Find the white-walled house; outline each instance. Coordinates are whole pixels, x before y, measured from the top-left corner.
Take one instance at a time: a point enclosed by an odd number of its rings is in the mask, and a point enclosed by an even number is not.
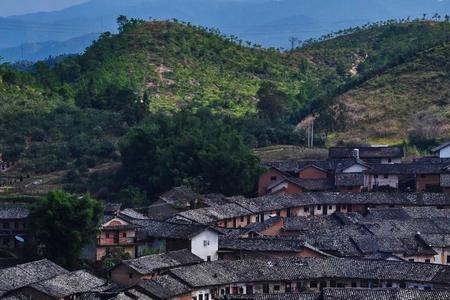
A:
[[[174,251],[184,249],[189,249],[192,253],[206,261],[213,261],[218,259],[218,240],[219,232],[209,226],[190,224],[183,224],[167,222],[163,222],[152,220],[137,221],[140,226],[137,231],[137,252],[139,257],[148,249],[157,250],[161,252]]]
[[[440,158],[445,158],[443,159],[449,158],[450,160],[450,142],[447,142],[437,147],[432,150],[433,153]]]
[[[190,238],[191,246],[191,252],[206,261],[214,261],[218,259],[218,232],[211,229],[207,229],[202,231]]]

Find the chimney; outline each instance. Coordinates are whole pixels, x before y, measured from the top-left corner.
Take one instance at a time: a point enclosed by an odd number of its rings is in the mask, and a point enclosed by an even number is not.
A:
[[[354,158],[359,159],[360,157],[359,153],[359,149],[353,149],[352,154]]]

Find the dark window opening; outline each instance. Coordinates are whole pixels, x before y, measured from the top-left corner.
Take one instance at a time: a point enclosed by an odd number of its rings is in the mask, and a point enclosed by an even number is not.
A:
[[[313,288],[317,288],[318,283],[316,282],[318,281],[311,281],[310,283],[310,287]]]

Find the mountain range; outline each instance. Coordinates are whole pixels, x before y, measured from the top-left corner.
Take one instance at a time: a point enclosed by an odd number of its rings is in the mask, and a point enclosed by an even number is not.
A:
[[[6,61],[29,60],[33,61],[63,54],[82,52],[101,32],[109,31],[115,32],[117,27],[116,20],[119,15],[125,15],[130,18],[153,19],[176,19],[211,28],[216,28],[227,35],[234,35],[243,40],[269,47],[290,47],[289,38],[294,37],[300,40],[318,37],[331,32],[380,20],[423,17],[423,13],[430,17],[437,13],[443,16],[450,12],[450,0],[444,0],[273,0],[109,0],[93,0],[58,11],[37,13],[0,18],[0,55]]]

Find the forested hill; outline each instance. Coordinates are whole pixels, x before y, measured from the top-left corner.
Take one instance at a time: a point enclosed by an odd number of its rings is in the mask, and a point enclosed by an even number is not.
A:
[[[314,113],[317,117],[316,124],[324,137],[330,144],[341,140],[347,142],[398,143],[404,142],[424,148],[437,144],[442,140],[450,137],[450,100],[449,96],[450,68],[448,59],[450,43],[450,26],[449,22],[413,21],[406,20],[402,22],[388,22],[341,32],[340,36],[305,46],[297,51],[297,55],[306,57],[321,72],[336,70],[338,74],[346,74],[345,84],[334,84],[335,78],[321,75],[323,91],[310,99],[310,103],[303,112]]]
[[[81,172],[102,163],[121,159],[117,145],[119,140],[131,128],[163,112],[168,117],[181,113],[202,114],[206,112],[230,125],[242,135],[250,148],[275,144],[305,144],[304,130],[294,130],[298,124],[311,116],[316,118],[316,144],[357,141],[370,142],[408,142],[420,147],[427,147],[449,136],[448,102],[449,73],[448,61],[450,25],[447,21],[416,21],[389,22],[343,31],[316,41],[308,41],[300,48],[285,52],[264,48],[221,35],[219,32],[178,22],[148,22],[119,18],[119,34],[104,33],[83,55],[67,57],[61,61],[40,62],[33,66],[31,73],[15,71],[5,64],[0,71],[0,97],[3,108],[0,112],[0,151],[19,168],[28,172],[44,173],[69,169]]]

